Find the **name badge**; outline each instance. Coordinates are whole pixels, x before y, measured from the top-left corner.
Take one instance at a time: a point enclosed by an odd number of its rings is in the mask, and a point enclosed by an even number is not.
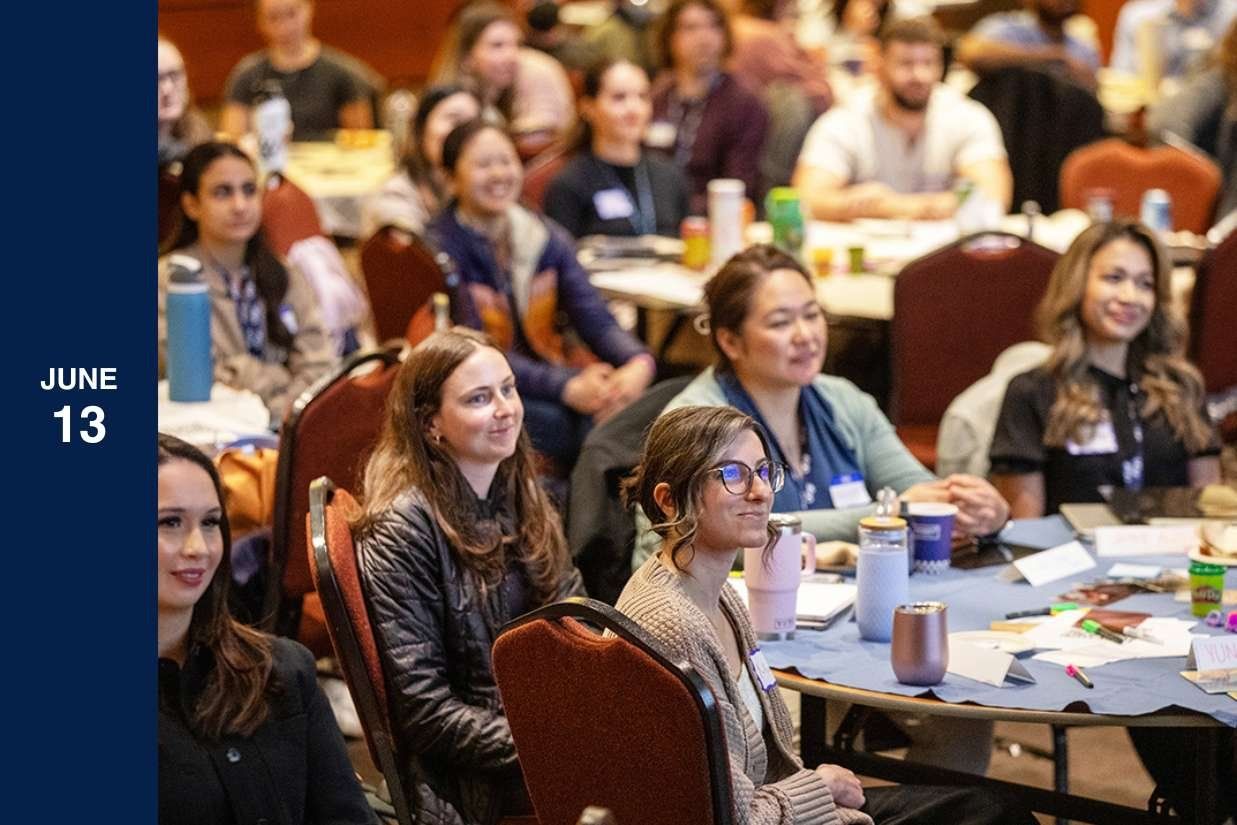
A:
[[[661,149],[668,149],[674,146],[677,135],[677,129],[675,125],[666,121],[659,121],[651,123],[647,128],[645,135],[645,144],[651,147]]]
[[[281,305],[278,314],[289,334],[296,335],[299,327],[296,316],[291,305],[286,303]]]
[[[1095,455],[1112,454],[1118,452],[1118,445],[1114,429],[1111,421],[1105,420],[1096,425],[1090,439],[1081,445],[1071,440],[1067,440],[1066,448],[1070,455]]]
[[[611,220],[629,218],[634,212],[634,206],[626,190],[616,188],[597,191],[593,196],[594,207],[599,217],[603,220]]]
[[[772,690],[776,685],[776,680],[760,648],[756,647],[749,652],[748,656],[757,679],[763,691],[768,692]]]
[[[848,473],[834,476],[829,487],[830,495],[834,508],[846,508],[863,506],[871,503],[872,499],[866,487],[863,476],[859,473]]]

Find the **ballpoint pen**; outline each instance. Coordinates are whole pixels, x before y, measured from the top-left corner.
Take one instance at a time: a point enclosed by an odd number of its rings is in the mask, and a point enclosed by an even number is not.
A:
[[[1125,643],[1125,637],[1110,630],[1104,627],[1097,622],[1091,619],[1084,619],[1081,624],[1081,628],[1088,633],[1100,636],[1102,638],[1120,644]]]
[[[1163,645],[1163,641],[1146,630],[1134,625],[1128,625],[1123,627],[1122,632],[1125,636],[1156,644]]]

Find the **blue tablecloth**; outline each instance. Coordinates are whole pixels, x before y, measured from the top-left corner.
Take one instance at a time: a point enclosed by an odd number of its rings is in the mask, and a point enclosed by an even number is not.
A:
[[[1085,689],[1058,665],[1021,658],[1023,663],[1038,682],[1034,685],[1007,684],[1002,689],[949,673],[941,684],[929,689],[898,684],[890,666],[890,644],[860,640],[854,621],[840,621],[825,631],[798,631],[794,640],[762,643],[769,664],[776,669],[793,669],[805,676],[838,685],[909,696],[932,696],[950,703],[971,702],[988,706],[1044,710],[1081,710],[1114,715],[1139,715],[1174,706],[1206,713],[1226,725],[1237,728],[1237,702],[1225,694],[1208,695],[1178,675],[1185,667],[1185,657],[1120,661],[1088,670],[1095,689]],[[910,579],[910,599],[941,601],[948,605],[949,631],[988,629],[989,623],[1012,611],[1044,607],[1071,588],[1073,582],[1101,577],[1118,559],[1099,558],[1097,567],[1073,580],[1065,579],[1035,588],[1024,582],[1010,584],[996,579],[1003,566],[967,571],[951,569],[939,575],[915,574]],[[1142,611],[1158,616],[1189,618],[1189,605],[1173,601],[1172,594],[1138,594],[1115,603],[1112,609]],[[1190,563],[1182,556],[1125,560],[1181,568]],[[1221,633],[1200,623],[1195,633]],[[1228,573],[1230,588],[1237,573]]]

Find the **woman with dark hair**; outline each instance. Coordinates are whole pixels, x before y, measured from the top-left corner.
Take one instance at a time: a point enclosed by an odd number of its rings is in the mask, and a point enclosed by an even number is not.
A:
[[[639,465],[625,485],[626,498],[649,514],[661,546],[631,577],[615,606],[658,640],[674,661],[686,661],[706,680],[720,708],[729,758],[735,821],[759,825],[795,825],[849,823],[969,825],[975,823],[1018,825],[1035,820],[1000,796],[969,789],[903,786],[865,790],[852,772],[834,764],[805,769],[792,748],[793,724],[760,649],[745,606],[727,580],[739,548],[764,546],[766,554],[778,535],[768,522],[775,498],[786,477],[786,468],[774,458],[763,428],[749,416],[728,406],[678,408],[660,417],[650,429]]]
[[[461,280],[451,299],[454,322],[487,332],[510,359],[525,405],[526,423],[535,448],[570,469],[591,422],[604,420],[640,395],[654,377],[655,363],[643,345],[619,326],[577,260],[570,237],[517,203],[523,175],[513,142],[501,129],[478,120],[457,127],[444,142],[443,161],[456,197],[430,227],[433,239],[455,261]]]
[[[239,623],[229,614],[230,536],[219,476],[211,461],[197,448],[162,433],[158,437],[158,579],[159,822],[187,825],[217,825],[267,821],[284,825],[376,825],[377,820],[359,788],[334,716],[318,684],[313,656],[294,640],[269,636]]]
[[[550,183],[543,198],[543,211],[577,238],[594,234],[624,236],[655,234],[676,236],[687,211],[687,195],[684,181],[676,166],[658,154],[642,151],[642,140],[652,113],[647,74],[632,61],[605,60],[592,66],[585,74],[580,104],[580,122],[575,142],[575,156]]]
[[[1150,230],[1138,223],[1121,220],[1087,228],[1056,264],[1039,311],[1041,334],[1053,349],[1045,366],[1014,377],[1007,388],[990,452],[993,480],[1010,502],[1013,517],[1028,518],[1057,512],[1062,502],[1103,502],[1101,487],[1197,486],[1220,481],[1218,440],[1204,409],[1204,386],[1198,370],[1184,357],[1185,327],[1172,309],[1171,266],[1165,249]]]
[[[336,361],[334,345],[325,331],[314,291],[297,270],[288,267],[266,246],[260,229],[261,197],[253,161],[233,144],[208,141],[189,152],[183,162],[176,232],[163,251],[183,254],[201,261],[211,303],[211,324],[215,382],[257,393],[267,405],[277,425],[297,396],[331,369]],[[167,328],[165,310],[169,275],[166,257],[159,262],[159,358],[161,374],[166,363]]]
[[[574,95],[565,70],[555,59],[542,52],[522,46],[522,33],[518,20],[510,7],[491,0],[461,4],[434,60],[430,75],[434,84],[461,83],[470,85],[480,98],[487,112],[500,117],[521,141],[553,139],[564,135],[574,120]]]
[[[812,116],[818,116],[828,109],[834,98],[827,78],[828,66],[822,57],[800,47],[782,19],[793,14],[795,0],[741,0],[732,22],[734,49],[730,61],[730,71],[750,90],[760,95],[773,83],[782,83],[799,91],[810,105]]]
[[[1041,335],[1053,348],[1045,366],[1014,377],[1007,388],[990,451],[992,480],[1010,501],[1013,517],[1030,518],[1057,512],[1062,503],[1104,501],[1102,487],[1197,486],[1220,482],[1219,441],[1206,413],[1202,375],[1184,356],[1185,326],[1172,310],[1171,264],[1166,250],[1149,228],[1130,220],[1096,224],[1081,233],[1055,267],[1039,311]],[[1175,729],[1130,730],[1131,738],[1162,793],[1179,816],[1193,823],[1194,775],[1186,767],[1195,745],[1191,731]],[[1237,814],[1237,766],[1233,736],[1222,740],[1216,780],[1222,808]]]
[[[459,327],[431,335],[410,354],[396,377],[379,440],[363,475],[363,509],[354,522],[361,579],[383,666],[395,734],[412,761],[405,769],[424,821],[493,824],[503,816],[527,811],[528,805],[512,739],[491,670],[490,647],[502,624],[532,609],[583,592],[581,580],[571,561],[558,515],[537,481],[531,444],[522,427],[523,409],[512,370],[501,351],[483,334]]]
[[[362,237],[368,237],[383,227],[390,226],[419,235],[447,200],[447,182],[441,166],[442,143],[447,135],[459,124],[478,118],[481,112],[480,102],[474,92],[461,85],[453,84],[428,88],[423,94],[411,121],[411,139],[400,170],[383,184],[380,190],[365,202],[362,212]]]
[[[663,71],[653,86],[654,121],[645,139],[649,146],[666,152],[687,177],[692,214],[705,214],[708,181],[719,178],[734,178],[744,181],[748,198],[759,203],[764,193],[758,166],[770,120],[762,102],[722,68],[732,49],[731,29],[725,9],[715,0],[672,0],[663,14],[656,41]]]

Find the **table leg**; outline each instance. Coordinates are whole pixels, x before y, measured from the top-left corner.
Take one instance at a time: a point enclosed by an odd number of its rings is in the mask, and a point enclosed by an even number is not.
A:
[[[1052,725],[1054,776],[1054,788],[1057,793],[1068,794],[1069,779],[1068,774],[1068,750],[1067,729],[1059,725]],[[1070,820],[1058,816],[1056,820],[1057,825],[1069,825]]]
[[[1195,742],[1193,771],[1195,779],[1194,786],[1194,810],[1196,822],[1210,825],[1219,821],[1217,777],[1218,771],[1218,754],[1221,731],[1217,729],[1199,729],[1194,732],[1196,737]]]
[[[805,767],[812,768],[824,763],[827,750],[827,704],[824,698],[802,693],[800,703],[800,748],[801,758]]]

